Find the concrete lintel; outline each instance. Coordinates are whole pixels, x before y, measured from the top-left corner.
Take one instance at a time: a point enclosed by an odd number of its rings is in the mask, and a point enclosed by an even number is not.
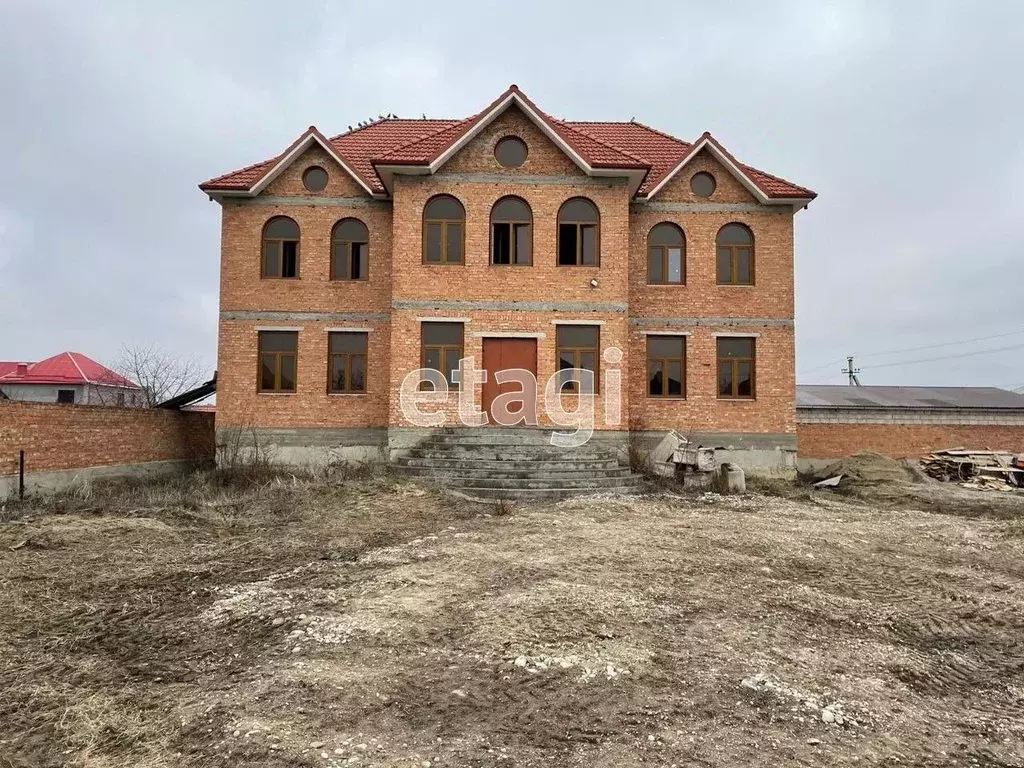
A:
[[[542,333],[526,332],[494,331],[480,331],[472,333],[472,337],[501,338],[533,338],[538,339],[545,338],[546,334]]]
[[[280,331],[297,332],[305,330],[300,326],[256,326],[253,330],[257,332],[266,331]]]
[[[295,195],[297,196],[259,196],[252,198],[228,198],[234,203],[245,205],[277,205],[286,206],[295,205],[325,207],[354,207],[391,209],[391,201],[377,200],[370,198],[361,198]]]
[[[627,303],[553,302],[505,300],[431,300],[393,300],[392,307],[396,310],[453,310],[555,312],[588,313],[606,312],[610,313],[625,314],[627,310]]]
[[[446,322],[463,323],[463,324],[472,322],[471,318],[465,317],[430,316],[423,316],[415,318],[417,322]]]
[[[687,336],[691,335],[691,331],[669,330],[643,330],[640,334],[647,336]]]
[[[755,318],[733,317],[676,317],[672,318],[658,317],[631,317],[629,321],[631,325],[639,327],[673,327],[677,326],[688,327],[767,327],[794,328],[794,320],[790,318]]]
[[[559,185],[607,187],[622,186],[627,183],[626,179],[603,177],[605,178],[595,178],[582,175],[548,175],[505,173],[483,173],[477,172],[459,173],[455,172],[451,173],[440,171],[433,176],[448,181],[467,183],[492,184],[535,186],[540,185]],[[431,177],[419,177],[414,181],[422,183]]]
[[[267,310],[227,310],[220,313],[220,320],[227,321],[284,322],[289,321],[320,322],[389,322],[391,317],[388,312],[342,312],[338,313],[298,312]]]
[[[602,320],[563,319],[551,320],[551,325],[594,326],[602,326],[606,324],[606,321]]]
[[[716,338],[720,337],[725,338],[759,338],[761,334],[748,332],[735,332],[732,331],[728,332],[717,332],[710,334]]]
[[[702,203],[690,202],[635,202],[631,204],[631,212],[635,213],[654,212],[737,213],[763,213],[792,215],[792,209],[775,206],[767,206],[756,203],[716,203],[706,202]]]
[[[375,329],[368,327],[329,327],[324,329],[327,332],[351,332],[370,333]]]

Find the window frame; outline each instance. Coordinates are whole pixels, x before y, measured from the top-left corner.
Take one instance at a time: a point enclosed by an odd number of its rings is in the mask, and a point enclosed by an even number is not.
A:
[[[369,248],[369,230],[364,221],[354,217],[346,217],[337,221],[332,228],[330,246],[329,280],[340,282],[363,282],[369,280],[370,253]],[[357,244],[365,245],[366,251],[366,274],[358,278],[351,278],[352,256],[352,247]],[[355,222],[361,225],[366,231],[366,242],[345,239],[334,236],[346,222]],[[345,245],[344,254],[345,262],[347,267],[346,272],[349,276],[339,277],[335,270],[335,244],[341,244]]]
[[[267,329],[257,331],[257,393],[262,394],[296,394],[298,385],[298,341],[299,331]],[[282,334],[289,334],[293,336],[295,341],[295,348],[293,352],[285,351],[263,351],[264,335],[269,333]],[[281,363],[282,357],[291,355],[294,359],[294,387],[290,389],[281,388]],[[265,355],[272,356],[274,360],[274,387],[270,389],[263,388],[263,360]]]
[[[709,199],[714,196],[714,195],[717,190],[717,180],[714,174],[709,171],[696,171],[690,178],[690,190],[693,195],[702,199]],[[711,191],[706,195],[702,195],[694,189],[695,179],[703,176],[708,177],[711,181]]]
[[[687,336],[683,334],[647,334],[646,341],[647,377],[645,387],[647,397],[652,399],[665,400],[687,400]],[[653,358],[650,351],[650,343],[652,339],[665,339],[663,338],[682,339],[682,358],[668,357],[663,357]],[[668,393],[668,366],[669,362],[680,362],[681,376],[681,394],[673,395]],[[662,372],[663,394],[652,394],[649,389],[653,371],[652,362],[657,362]]]
[[[424,205],[422,217],[422,229],[421,233],[422,253],[421,257],[422,263],[430,266],[451,265],[466,265],[466,222],[467,218],[465,205],[454,195],[442,193],[430,197]],[[449,198],[458,203],[462,210],[463,215],[461,219],[428,219],[427,210],[432,202],[440,198]],[[431,261],[427,259],[427,233],[429,224],[439,224],[441,228],[441,261]],[[461,228],[461,259],[457,261],[448,259],[448,227],[453,224],[458,224]]]
[[[369,348],[369,333],[365,331],[328,331],[327,376],[328,394],[364,395],[368,394],[368,384],[369,372],[368,368]],[[335,353],[331,351],[331,342],[334,336],[345,335],[363,336],[365,344],[365,352],[341,352]],[[362,389],[352,389],[352,358],[362,357],[366,379]],[[335,388],[333,375],[335,358],[345,358],[345,377],[346,387],[341,389]]]
[[[600,209],[594,201],[584,196],[575,196],[564,201],[560,207],[556,219],[556,266],[569,268],[573,267],[600,268],[601,264],[601,218]],[[576,264],[562,264],[560,260],[561,252],[562,230],[563,225],[576,227]],[[584,221],[563,219],[562,211],[571,203],[577,200],[584,200],[594,208],[596,215],[596,221]],[[583,264],[583,240],[582,227],[593,227],[595,231],[595,264]]]
[[[56,401],[57,404],[75,404],[76,400],[76,393],[74,389],[61,388],[57,390]],[[62,394],[70,392],[70,400],[66,399],[61,399]]]
[[[527,161],[529,156],[529,146],[525,140],[521,137],[513,134],[509,134],[501,137],[494,145],[493,153],[495,160],[502,169],[509,170],[513,170],[523,167]],[[505,142],[514,142],[522,146],[524,151],[523,156],[523,161],[515,165],[504,165],[499,157],[499,148]]]
[[[716,267],[716,281],[718,285],[731,286],[754,286],[756,282],[756,276],[755,265],[756,259],[755,238],[752,230],[746,223],[733,221],[726,224],[721,227],[716,235],[715,263]],[[721,244],[719,240],[724,229],[734,225],[742,227],[746,230],[750,237],[750,245]],[[743,249],[750,249],[750,263],[749,268],[750,282],[738,282],[738,264],[739,252]],[[719,254],[722,249],[727,249],[730,253],[730,272],[732,280],[723,282],[719,269]]]
[[[561,370],[568,370],[561,368],[561,359],[563,351],[572,352],[574,361],[574,368],[584,370],[580,364],[581,353],[592,352],[594,355],[595,367],[594,372],[594,387],[593,392],[581,392],[577,381],[573,380],[559,385],[558,391],[560,395],[564,393],[595,395],[600,394],[601,326],[597,324],[583,323],[557,323],[555,334],[555,365],[556,377]],[[561,345],[559,338],[559,329],[564,328],[581,328],[595,328],[597,337],[595,347],[588,347]]]
[[[301,273],[301,227],[292,217],[283,215],[274,215],[264,223],[261,235],[260,279],[291,280],[299,280]],[[274,238],[267,238],[267,231],[272,223],[279,219],[285,219],[292,222],[299,231],[298,237],[294,239]],[[295,276],[287,277],[283,276],[284,256],[284,245],[288,242],[295,242]],[[267,247],[270,242],[278,244],[279,253],[278,257],[279,269],[281,274],[273,275],[267,273]]]
[[[648,231],[647,266],[647,284],[661,286],[683,286],[687,285],[686,274],[687,270],[686,257],[686,238],[685,231],[675,222],[664,221],[656,224]],[[655,230],[663,226],[671,227],[678,231],[683,240],[681,246],[665,245],[651,245],[650,241]],[[669,273],[669,249],[678,247],[681,251],[681,258],[680,281],[676,282],[669,281],[667,277]],[[650,266],[651,253],[653,249],[658,249],[660,253],[663,280],[659,281],[652,280]]]
[[[439,354],[439,363],[441,367],[440,372],[447,382],[448,389],[457,391],[461,388],[459,383],[448,380],[448,376],[452,368],[448,361],[448,355],[455,350],[459,351],[456,360],[461,360],[464,355],[465,343],[465,323],[444,318],[440,318],[436,320],[420,321],[420,345],[421,349],[420,362],[420,369],[438,370],[427,366],[426,362],[428,350],[437,350]],[[460,342],[457,346],[452,344],[427,344],[425,337],[427,326],[443,324],[458,325],[461,330]],[[438,391],[432,388],[428,389],[429,382],[421,381],[418,388],[422,391]]]
[[[310,194],[323,194],[326,190],[330,182],[330,175],[323,166],[314,164],[306,168],[303,172],[301,178],[301,182],[305,191]],[[322,171],[325,177],[324,186],[318,190],[310,189],[307,183],[307,179],[309,174],[317,170]]]
[[[516,195],[505,195],[496,200],[491,209],[489,232],[489,258],[490,266],[506,267],[510,266],[521,267],[529,267],[533,265],[534,230],[532,208],[526,200]],[[495,262],[494,241],[495,243],[494,231],[495,225],[510,225],[510,262],[506,264]],[[530,216],[529,220],[519,220],[508,218],[496,219],[494,212],[501,203],[509,198],[520,202],[527,208]],[[529,262],[521,263],[514,260],[516,253],[516,246],[518,242],[516,234],[516,225],[529,225]]]
[[[748,336],[717,336],[716,341],[716,393],[718,399],[727,400],[756,400],[756,378],[757,338]],[[736,340],[749,341],[751,346],[751,354],[750,358],[722,357],[720,347],[721,341]],[[739,380],[738,365],[742,363],[750,363],[750,371],[751,395],[738,395]],[[723,363],[731,364],[732,385],[730,394],[721,394],[721,367]]]

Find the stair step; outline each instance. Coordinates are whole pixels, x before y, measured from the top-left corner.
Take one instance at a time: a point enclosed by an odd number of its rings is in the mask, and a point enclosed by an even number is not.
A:
[[[493,471],[569,471],[616,470],[622,468],[617,459],[612,458],[591,460],[528,459],[508,460],[496,460],[445,456],[432,458],[418,457],[402,457],[396,461],[396,467],[420,468],[444,470],[455,470],[459,469]]]
[[[531,449],[522,447],[462,446],[428,447],[416,447],[410,450],[408,456],[418,458],[459,458],[501,461],[534,460],[550,461],[555,460],[592,461],[607,460],[615,456],[609,452],[556,449]]]
[[[545,479],[562,479],[569,480],[593,478],[630,478],[630,470],[625,467],[609,469],[588,470],[578,469],[554,470],[545,470],[533,468],[525,469],[511,469],[440,467],[400,466],[395,467],[399,473],[409,476],[415,476],[445,478],[449,477],[509,479],[516,480]]]
[[[537,489],[589,491],[596,491],[611,487],[622,487],[634,485],[636,481],[628,477],[561,479],[547,479],[541,478],[519,479],[485,478],[481,477],[447,477],[433,479],[447,487],[461,489],[475,488],[502,489]]]

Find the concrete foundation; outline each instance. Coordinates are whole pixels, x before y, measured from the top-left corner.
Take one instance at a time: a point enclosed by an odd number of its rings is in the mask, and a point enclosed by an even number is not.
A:
[[[693,445],[716,448],[715,457],[719,463],[728,462],[736,464],[744,469],[765,472],[783,471],[792,472],[797,466],[797,443],[795,434],[753,433],[679,433]],[[665,435],[665,431],[639,432],[641,450],[653,450]]]
[[[137,479],[152,478],[188,472],[194,467],[193,462],[184,460],[171,460],[121,465],[65,470],[27,472],[25,478],[25,495],[57,491],[88,482],[119,479]],[[15,476],[0,476],[0,499],[17,497],[19,490],[19,477]]]
[[[386,459],[388,431],[384,428],[219,428],[216,432],[218,465],[230,464],[234,457],[242,461],[250,459],[257,453],[271,463],[295,466],[324,466],[339,462],[381,461]]]

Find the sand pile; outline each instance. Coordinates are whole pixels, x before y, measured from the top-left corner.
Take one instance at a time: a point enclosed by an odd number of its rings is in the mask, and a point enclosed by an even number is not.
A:
[[[884,485],[894,483],[903,484],[917,481],[915,477],[907,468],[903,462],[875,452],[863,451],[838,460],[816,474],[816,479],[823,479],[843,474],[842,485],[848,487],[852,485]]]

